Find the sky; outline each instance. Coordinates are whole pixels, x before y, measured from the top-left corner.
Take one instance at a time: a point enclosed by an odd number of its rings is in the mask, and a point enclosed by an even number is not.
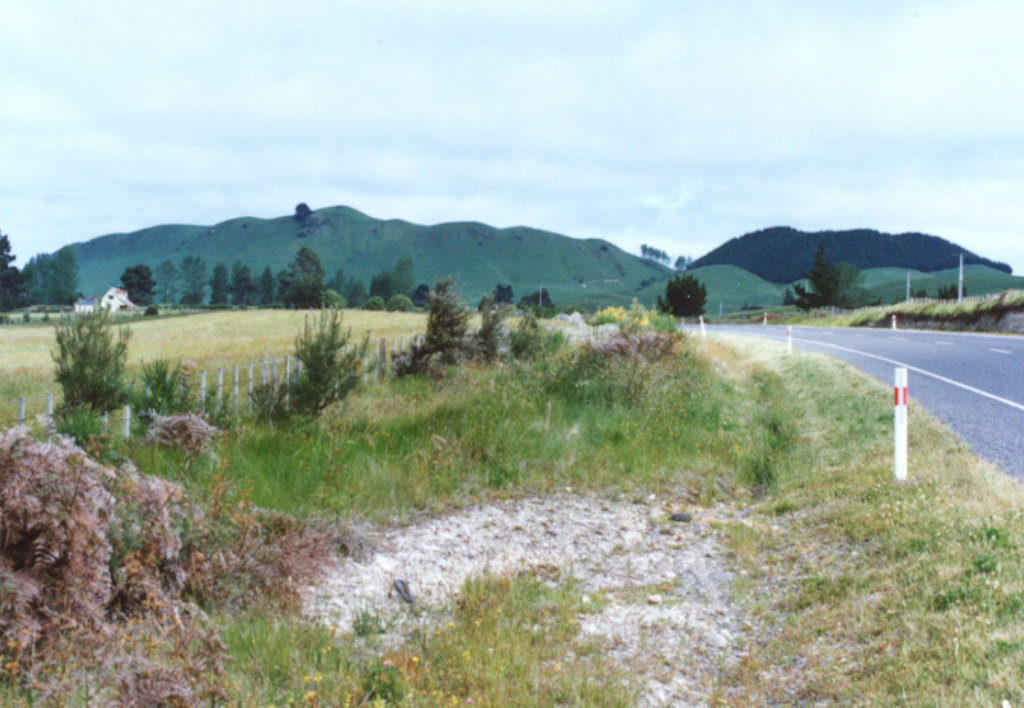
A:
[[[473,220],[499,227],[526,225],[580,238],[603,238],[634,254],[644,245],[696,258],[735,236],[781,224],[805,230],[861,228],[939,235],[1024,273],[1024,46],[1024,2],[989,0],[513,0],[238,1],[0,0],[0,227],[22,267],[32,255],[103,235],[170,223],[210,225],[239,216],[270,218],[291,214],[300,201],[316,208],[345,204],[380,219],[398,218],[421,224]]]

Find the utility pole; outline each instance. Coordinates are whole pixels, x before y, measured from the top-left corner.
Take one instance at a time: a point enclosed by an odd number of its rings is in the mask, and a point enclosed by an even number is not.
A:
[[[911,273],[908,269],[907,274],[906,300],[909,302],[911,298]]]
[[[959,275],[958,286],[958,295],[957,302],[961,303],[963,299],[964,273],[963,269],[964,267],[964,257],[962,253],[960,255]]]
[[[719,312],[720,318],[722,317],[723,313],[723,301],[720,301],[720,305]]]

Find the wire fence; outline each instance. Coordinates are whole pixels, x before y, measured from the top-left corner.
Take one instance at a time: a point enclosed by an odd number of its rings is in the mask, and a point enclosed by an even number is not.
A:
[[[181,385],[197,392],[199,404],[215,406],[215,410],[224,410],[226,406],[234,415],[249,414],[253,411],[255,388],[271,382],[294,382],[301,373],[301,362],[292,356],[278,357],[210,370],[183,371]],[[424,334],[414,334],[406,336],[373,340],[364,350],[362,360],[363,384],[373,384],[394,376],[394,366],[396,359],[409,352],[413,346],[423,345]],[[41,395],[20,397],[0,402],[0,426],[15,424],[20,425],[44,417],[49,420],[62,401],[60,393],[48,392]],[[595,340],[595,332],[593,327],[574,327],[554,330],[560,332],[568,344],[576,346]],[[130,434],[131,410],[126,406],[114,413],[115,421],[108,420],[108,426],[117,422],[126,440]],[[355,345],[350,345],[347,350],[355,350]],[[133,388],[142,385],[135,381]]]

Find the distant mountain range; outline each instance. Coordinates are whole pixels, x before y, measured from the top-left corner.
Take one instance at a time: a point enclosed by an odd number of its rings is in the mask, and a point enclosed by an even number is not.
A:
[[[80,290],[87,295],[99,294],[118,282],[126,267],[144,263],[154,270],[166,259],[178,265],[185,256],[200,256],[211,272],[216,263],[247,265],[256,278],[268,265],[275,274],[286,268],[303,245],[319,255],[329,279],[338,269],[369,284],[372,275],[392,269],[400,256],[412,257],[416,282],[431,285],[438,278],[453,274],[467,302],[475,303],[498,284],[512,285],[516,300],[544,286],[557,306],[574,304],[585,308],[628,303],[635,297],[648,306],[664,291],[664,281],[674,273],[666,265],[635,256],[602,239],[579,239],[523,226],[500,229],[476,222],[458,222],[424,226],[400,220],[380,220],[343,205],[269,219],[242,217],[211,226],[161,225],[126,234],[111,234],[71,245],[79,265]],[[887,299],[898,296],[905,284],[906,270],[913,271],[914,283],[935,288],[948,279],[962,252],[978,285],[967,285],[972,293],[1019,286],[1020,279],[1009,276],[1010,267],[969,252],[944,239],[919,233],[892,235],[870,230],[803,232],[787,227],[775,227],[736,237],[695,261],[689,270],[709,286],[709,311],[717,302],[730,309],[756,305],[778,306],[786,287],[804,276],[820,243],[832,262],[850,262],[863,270],[890,269],[866,280],[868,289]]]
[[[773,283],[791,283],[802,278],[810,266],[813,255],[819,244],[823,245],[826,257],[833,262],[849,262],[862,270],[891,267],[927,272],[942,271],[958,265],[960,253],[965,255],[965,264],[983,265],[1008,274],[1012,273],[1010,266],[984,258],[942,238],[919,233],[889,234],[867,229],[836,231],[804,232],[788,227],[773,227],[734,238],[693,262],[692,268],[715,265],[735,265]]]

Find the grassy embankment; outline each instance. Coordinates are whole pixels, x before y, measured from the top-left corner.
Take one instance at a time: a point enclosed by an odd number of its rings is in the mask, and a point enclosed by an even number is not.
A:
[[[891,480],[891,400],[888,390],[836,362],[804,353],[785,358],[777,346],[739,341],[686,340],[666,362],[583,364],[563,350],[528,365],[462,368],[441,382],[412,378],[364,390],[315,428],[235,427],[219,445],[219,461],[185,466],[178,454],[132,442],[124,451],[143,469],[200,489],[211,474],[225,476],[259,506],[333,524],[410,518],[421,511],[441,512],[496,496],[538,493],[565,486],[602,493],[657,494],[670,500],[691,489],[704,504],[717,500],[753,508],[745,522],[724,526],[738,571],[737,596],[767,630],[748,645],[748,658],[727,671],[713,692],[723,703],[806,702],[931,705],[995,704],[1024,690],[1024,564],[1019,539],[1024,537],[1021,488],[976,459],[937,421],[911,407],[911,480],[900,486]],[[354,628],[321,626],[268,602],[238,613],[214,605],[205,608],[231,652],[226,670],[232,705],[357,705],[370,695],[402,694],[406,705],[550,705],[554,704],[629,705],[631,698],[620,682],[632,668],[597,665],[601,676],[581,676],[560,661],[569,650],[600,659],[600,646],[577,644],[575,618],[587,610],[568,578],[553,589],[525,574],[514,578],[481,578],[468,583],[449,623],[392,648],[351,640]],[[212,333],[207,346],[238,344]],[[277,341],[288,344],[295,330],[289,325]],[[372,622],[358,632],[373,635]]]

